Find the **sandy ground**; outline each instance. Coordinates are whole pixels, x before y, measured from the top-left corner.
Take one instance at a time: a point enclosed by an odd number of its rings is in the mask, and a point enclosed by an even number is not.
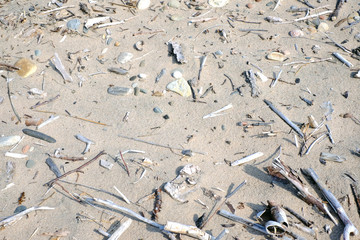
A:
[[[211,209],[216,200],[204,195],[203,188],[211,190],[218,196],[225,196],[228,190],[247,179],[247,184],[228,200],[234,206],[236,215],[253,220],[257,212],[263,210],[267,199],[289,207],[313,222],[319,230],[318,239],[340,239],[343,229],[342,223],[337,226],[317,210],[301,200],[292,185],[274,181],[265,168],[271,165],[276,149],[282,145],[281,160],[300,173],[300,168],[312,167],[327,186],[341,202],[353,223],[360,228],[360,219],[350,187],[351,182],[343,173],[360,176],[359,157],[350,153],[360,145],[359,128],[350,118],[341,118],[339,114],[350,113],[359,117],[359,80],[350,76],[358,69],[359,62],[332,44],[322,33],[309,31],[312,21],[303,21],[286,24],[274,24],[263,20],[268,16],[276,16],[288,21],[304,16],[304,12],[296,14],[285,11],[292,6],[307,7],[299,1],[283,1],[274,12],[272,1],[230,1],[225,7],[212,9],[206,2],[207,9],[199,11],[202,15],[193,19],[215,18],[211,21],[189,24],[190,17],[197,12],[193,6],[190,10],[182,1],[179,9],[167,7],[167,2],[153,2],[150,9],[131,13],[129,8],[111,4],[107,1],[88,4],[98,10],[86,15],[80,11],[78,1],[69,0],[64,6],[75,6],[67,9],[76,15],[62,21],[54,20],[71,14],[65,10],[55,11],[56,15],[41,12],[58,7],[41,1],[1,1],[0,18],[9,20],[9,25],[0,24],[1,63],[14,64],[21,58],[30,58],[37,66],[37,72],[26,78],[21,78],[16,73],[3,70],[1,74],[14,79],[10,82],[11,98],[22,122],[18,122],[11,108],[5,79],[1,77],[0,96],[5,99],[0,105],[0,134],[6,136],[17,135],[22,136],[26,117],[49,119],[50,115],[61,116],[58,120],[39,130],[55,138],[57,143],[49,143],[27,136],[13,152],[20,153],[26,144],[34,148],[25,159],[3,157],[10,147],[1,148],[0,168],[1,188],[5,188],[6,162],[15,162],[14,187],[0,191],[0,218],[12,215],[17,206],[21,193],[25,192],[24,207],[48,206],[56,209],[31,213],[13,225],[5,227],[0,233],[2,239],[28,239],[37,230],[32,239],[52,239],[44,234],[58,230],[68,231],[67,236],[60,239],[103,239],[96,229],[107,230],[115,220],[124,221],[128,216],[121,213],[76,202],[58,184],[49,190],[43,185],[55,177],[44,161],[59,147],[64,155],[80,157],[85,145],[73,136],[80,134],[96,142],[85,156],[90,159],[103,150],[108,154],[100,157],[114,164],[111,170],[100,167],[98,160],[84,168],[82,173],[69,175],[64,180],[84,184],[116,194],[114,185],[131,201],[130,205],[113,196],[83,187],[60,183],[69,192],[108,200],[151,218],[154,205],[153,198],[139,205],[132,204],[175,178],[182,167],[190,163],[200,167],[201,173],[193,192],[187,196],[188,203],[179,203],[163,191],[161,211],[158,215],[158,222],[163,225],[169,220],[193,226],[199,216],[210,211],[193,200],[199,199]],[[327,110],[320,107],[329,100],[333,107],[332,119],[326,122],[331,128],[335,144],[331,144],[327,138],[315,145],[308,155],[300,157],[290,127],[268,108],[263,99],[271,100],[277,108],[296,123],[307,123],[307,116],[312,114],[319,123]],[[198,76],[200,57],[206,55],[207,59],[196,90],[198,102],[169,91],[160,96],[153,96],[152,92],[164,92],[168,83],[175,80],[171,75],[172,70],[181,70],[186,81]],[[258,79],[257,84],[262,94],[251,98],[251,90],[242,73],[248,70],[259,71],[247,61],[260,67],[270,79],[282,69],[280,80],[273,89],[269,87],[271,80],[263,83]],[[329,25],[328,36],[350,49],[360,46],[354,37],[359,32],[359,26],[340,31],[347,23],[334,27],[337,21],[324,20]],[[135,220],[120,239],[167,239],[158,229]],[[130,19],[123,24],[107,28],[113,40],[108,46],[105,39],[106,28],[91,28],[85,35],[81,28],[88,18],[108,15],[115,21]],[[263,235],[236,223],[224,239],[266,239]],[[53,69],[49,61],[57,51],[67,71],[72,70],[73,83],[65,83],[59,73]],[[179,150],[173,150],[118,137],[119,134],[173,147],[207,153],[184,158]],[[107,93],[107,88],[112,85],[132,88],[136,85],[147,92],[138,95],[116,96]],[[221,232],[224,224],[233,222],[215,214],[203,230],[215,236]],[[178,64],[166,44],[170,40],[181,43],[187,64]],[[240,166],[230,167],[225,161],[233,161],[256,152],[263,152],[265,156]],[[325,165],[319,162],[320,152],[330,152],[347,158],[343,163],[329,162]],[[71,162],[53,158],[63,173],[78,167],[84,162]],[[338,20],[359,9],[357,1],[348,1],[341,10]],[[286,51],[288,59],[284,62],[270,61],[265,56],[273,51]],[[272,121],[272,126],[245,128],[237,125],[238,122]],[[81,21],[79,33],[66,31],[66,21],[77,18]],[[206,115],[231,103],[233,107],[220,117],[202,119]],[[116,60],[120,52],[131,52],[134,56],[130,62],[120,65]],[[330,55],[337,51],[356,66],[350,69]],[[123,154],[130,173],[129,177],[118,154],[130,148],[146,152]],[[284,63],[329,58],[333,60],[317,63],[282,66]],[[28,94],[30,88],[43,88],[47,95],[44,100]],[[40,101],[47,100],[59,94],[59,99],[35,109],[46,112],[33,111],[29,108]],[[117,75],[106,70],[110,67],[122,67],[129,70],[128,75]],[[329,10],[334,9],[335,1],[310,2],[317,7],[328,5]],[[303,38],[291,38],[288,32],[298,28],[304,31]],[[30,29],[40,29],[43,36],[39,43],[37,35],[23,36]],[[233,91],[224,73],[231,77],[235,87],[241,86],[242,96]],[[303,180],[312,193],[321,198],[321,194],[311,182]],[[72,115],[107,124],[105,126],[69,117],[66,111]],[[212,84],[214,91],[201,99],[198,91],[207,89]],[[251,28],[267,30],[259,34],[238,31]],[[144,41],[143,51],[137,51],[133,46],[139,39]],[[150,159],[154,164],[145,168],[140,165],[144,157]],[[237,21],[227,23],[228,17],[259,23],[254,24]],[[167,71],[156,85],[155,78],[164,67]],[[32,169],[24,165],[29,158],[37,163]],[[128,80],[141,73],[148,75],[145,79]],[[328,223],[333,232],[329,235],[322,229]],[[314,105],[308,106],[299,96],[312,100]],[[310,48],[317,44],[321,49],[316,55]],[[80,88],[78,73],[86,79]],[[295,229],[292,230],[308,239],[313,238]],[[147,169],[145,176],[135,185],[143,170]],[[104,11],[105,7],[115,8],[116,13]],[[78,69],[76,58],[81,58],[82,69]],[[299,222],[288,213],[290,223]],[[222,38],[218,30],[223,30],[228,38]],[[160,108],[163,113],[154,113],[154,107]],[[265,136],[268,131],[273,131],[276,136]],[[221,51],[224,55],[215,57],[215,51]],[[41,50],[41,55],[35,56],[34,50]],[[122,120],[128,111],[128,122]],[[341,95],[348,90],[348,99]],[[246,7],[247,2],[253,4],[251,9]],[[98,72],[106,73],[92,76],[88,75]],[[327,10],[317,9],[312,14]],[[169,20],[173,15],[180,20]],[[51,31],[61,26],[61,31]],[[192,239],[183,235],[181,239]],[[68,53],[74,53],[69,60]],[[226,205],[221,208],[230,211]]]

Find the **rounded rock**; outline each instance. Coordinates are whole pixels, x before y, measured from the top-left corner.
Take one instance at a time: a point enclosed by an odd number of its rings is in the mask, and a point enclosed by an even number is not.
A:
[[[247,5],[246,3],[246,7],[249,9],[252,9],[254,7],[252,3],[248,3]]]
[[[14,210],[14,214],[17,214],[26,210],[28,208],[26,206],[22,205],[19,206],[15,208],[17,209]]]
[[[36,164],[37,163],[33,160],[27,160],[26,164],[25,164],[27,168],[33,168]]]
[[[182,78],[182,74],[179,70],[175,70],[172,74],[172,76],[176,79]]]
[[[291,31],[290,30],[289,35],[294,38],[303,37],[304,35],[303,31],[302,31],[299,29],[295,29]]]
[[[160,108],[156,107],[152,109],[154,110],[153,111],[156,113],[162,113],[162,110]]]
[[[150,0],[139,0],[137,3],[137,9],[141,10],[145,10],[146,9],[150,6],[151,2]]]
[[[81,23],[79,19],[72,19],[68,21],[67,24],[67,28],[71,30],[77,31],[79,28]]]

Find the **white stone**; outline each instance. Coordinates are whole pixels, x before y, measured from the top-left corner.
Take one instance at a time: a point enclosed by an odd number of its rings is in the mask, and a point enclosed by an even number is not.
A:
[[[144,10],[148,8],[150,6],[151,2],[150,0],[139,0],[137,3],[137,8],[140,10]]]
[[[182,96],[187,97],[191,96],[191,89],[187,82],[184,78],[180,78],[175,81],[169,83],[166,88],[169,90],[179,94]]]

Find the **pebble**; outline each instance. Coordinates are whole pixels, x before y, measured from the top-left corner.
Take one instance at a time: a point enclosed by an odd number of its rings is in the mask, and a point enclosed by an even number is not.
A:
[[[290,30],[289,35],[294,38],[303,37],[304,35],[303,31],[302,31],[299,29],[295,29],[291,31]]]
[[[156,107],[152,109],[154,110],[153,111],[156,113],[162,113],[162,110],[160,108]]]
[[[277,52],[271,52],[271,53],[267,55],[267,59],[277,61],[283,61],[287,58],[286,57],[284,54]]]
[[[329,29],[329,27],[327,23],[323,22],[321,22],[318,26],[317,28],[319,32],[327,32]]]
[[[139,65],[139,67],[144,67],[146,64],[145,60],[142,60]]]
[[[0,104],[2,104],[4,100],[4,97],[0,96]]]
[[[21,69],[17,71],[17,74],[22,77],[25,78],[36,72],[37,68],[37,66],[28,59],[27,58],[23,58],[21,59],[15,63],[15,66]]]
[[[144,79],[148,76],[147,75],[143,73],[139,73],[141,74],[138,74],[138,76],[140,79]]]
[[[167,114],[162,117],[166,120],[168,120],[170,118],[169,115],[167,115]]]
[[[252,9],[254,7],[252,3],[248,3],[247,5],[246,3],[246,7],[249,9]]]
[[[137,8],[140,10],[144,10],[148,8],[150,6],[151,2],[150,0],[139,0],[137,4]]]
[[[140,88],[139,87],[135,87],[134,90],[134,95],[137,96],[138,96],[139,92],[140,92]]]
[[[108,71],[121,75],[126,75],[128,72],[129,71],[123,68],[110,67],[109,69],[108,67]]]
[[[23,154],[27,153],[30,149],[30,145],[25,145],[22,149],[22,153],[25,153]]]
[[[38,131],[37,131],[30,129],[23,129],[22,132],[27,135],[50,143],[55,143],[56,141],[55,139],[45,134]]]
[[[177,9],[181,7],[179,6],[181,6],[179,1],[177,0],[170,0],[168,3],[168,5],[169,7]]]
[[[26,167],[29,168],[33,168],[36,164],[37,163],[33,160],[27,160],[26,163]]]
[[[79,19],[71,19],[73,20],[69,20],[67,23],[67,28],[71,30],[77,31],[79,28],[81,23]]]
[[[145,89],[142,89],[141,87],[140,91],[141,93],[146,94],[149,92]]]
[[[41,54],[41,50],[35,50],[34,52],[35,56],[40,56]]]
[[[120,46],[120,42],[118,41],[117,40],[114,44],[115,48],[116,47]]]
[[[175,70],[172,74],[172,76],[176,79],[182,78],[182,74],[179,70]]]
[[[183,19],[180,15],[178,15],[174,14],[176,15],[171,15],[170,20],[175,21],[179,21]]]
[[[115,86],[111,86],[113,87],[109,87],[107,91],[109,94],[114,95],[121,96],[125,96],[130,94],[134,91],[132,90],[134,89],[130,88]]]
[[[16,135],[12,136],[4,137],[0,137],[0,147],[12,146],[13,145],[20,141],[21,137]]]
[[[122,64],[123,64],[129,61],[133,58],[133,54],[128,52],[121,52],[118,56],[117,61]]]
[[[182,96],[187,97],[191,96],[191,89],[190,87],[184,78],[180,78],[175,81],[171,82],[166,86],[167,90],[169,90],[179,94]]]
[[[14,210],[14,214],[16,214],[26,210],[28,208],[26,206],[22,205],[19,206],[15,208],[17,209]]]
[[[136,75],[129,78],[131,79],[128,80],[132,81],[136,80],[137,76]]]

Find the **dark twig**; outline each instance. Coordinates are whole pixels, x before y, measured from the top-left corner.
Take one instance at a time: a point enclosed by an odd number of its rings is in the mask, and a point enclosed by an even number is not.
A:
[[[83,168],[87,166],[96,160],[101,156],[107,153],[104,152],[106,151],[102,151],[98,154],[92,159],[85,163],[79,167],[75,169],[71,170],[56,178],[52,180],[45,184],[43,185],[51,186],[58,180],[63,178],[71,174],[71,173],[78,172]]]
[[[38,107],[49,103],[55,100],[60,97],[59,93],[58,95],[48,100],[43,102],[39,102],[34,105],[30,107],[30,109],[34,109]]]
[[[3,75],[1,76],[6,79],[8,92],[8,95],[11,106],[14,113],[19,122],[21,123],[21,120],[15,109],[15,108],[12,102],[10,88],[10,79]]]
[[[224,74],[225,77],[229,79],[230,83],[231,83],[232,91],[235,91],[235,87],[231,78],[226,74]]]
[[[126,169],[128,176],[130,176],[130,173],[127,165],[124,159],[121,151],[119,151],[121,158]]]
[[[336,20],[339,14],[340,10],[345,2],[347,1],[345,0],[338,0],[334,11],[330,16],[331,21],[332,20]]]
[[[308,227],[312,227],[310,226],[314,223],[311,221],[309,221],[304,218],[297,213],[293,210],[288,207],[284,206],[284,210],[285,209],[299,220],[305,225]]]

